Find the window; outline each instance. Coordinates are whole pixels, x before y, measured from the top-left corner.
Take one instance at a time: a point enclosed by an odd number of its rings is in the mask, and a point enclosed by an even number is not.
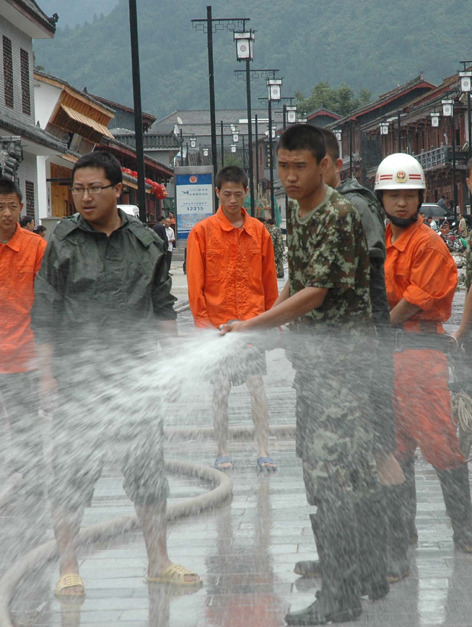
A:
[[[3,37],[3,60],[4,80],[5,102],[6,106],[13,108],[14,104],[13,81],[13,68],[12,47],[12,43],[10,39],[4,36]]]
[[[31,115],[31,96],[30,83],[29,60],[29,56],[27,51],[21,48],[20,53],[21,75],[22,105],[22,109],[24,114]]]
[[[35,187],[34,182],[26,181],[25,186],[26,215],[33,218],[35,217]]]

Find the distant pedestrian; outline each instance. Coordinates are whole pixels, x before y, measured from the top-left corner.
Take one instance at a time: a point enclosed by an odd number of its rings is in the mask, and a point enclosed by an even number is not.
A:
[[[168,239],[165,224],[166,220],[165,216],[162,215],[158,217],[156,224],[152,228],[159,236],[163,241],[165,246],[166,254],[168,249]]]
[[[34,232],[44,238],[45,238],[47,230],[45,226],[41,225],[38,225],[38,226],[34,228]]]
[[[171,219],[167,218],[165,221],[165,228],[167,239],[168,244],[167,245],[167,251],[166,255],[169,273],[170,273],[171,267],[172,258],[173,250],[175,243],[175,233],[171,225]]]
[[[35,226],[35,222],[33,217],[25,215],[27,216],[22,216],[19,221],[21,227],[25,229],[30,231],[34,231]]]
[[[458,229],[459,234],[461,237],[466,239],[468,235],[468,228],[466,220],[463,214],[464,213],[460,213],[460,217]]]

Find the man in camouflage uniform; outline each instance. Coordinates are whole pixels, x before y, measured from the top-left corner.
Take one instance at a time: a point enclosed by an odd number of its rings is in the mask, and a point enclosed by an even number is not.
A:
[[[222,332],[262,329],[290,322],[292,330],[289,353],[295,372],[297,432],[296,450],[303,463],[303,473],[308,502],[317,506],[317,514],[310,516],[318,551],[322,576],[322,588],[313,604],[304,610],[288,614],[285,619],[289,625],[313,625],[354,620],[362,613],[360,598],[361,591],[376,599],[387,594],[388,585],[384,579],[377,581],[361,567],[358,551],[368,552],[370,533],[383,533],[380,503],[370,498],[378,492],[379,486],[372,451],[368,397],[370,378],[369,354],[374,341],[371,335],[371,308],[369,292],[369,258],[364,232],[358,214],[344,197],[324,183],[323,176],[327,166],[325,139],[319,129],[305,125],[293,125],[281,134],[277,148],[279,176],[289,197],[297,201],[288,217],[287,243],[288,247],[289,280],[272,309],[253,319],[222,326]]]
[[[276,266],[277,278],[284,278],[284,269],[283,265],[284,257],[284,245],[283,236],[281,231],[276,225],[274,220],[270,218],[265,223],[267,229],[271,237],[273,245]]]

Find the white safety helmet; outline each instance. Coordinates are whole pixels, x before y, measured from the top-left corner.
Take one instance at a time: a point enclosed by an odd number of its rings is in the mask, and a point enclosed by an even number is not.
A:
[[[375,185],[374,190],[378,191],[402,189],[412,189],[425,190],[426,188],[424,172],[422,167],[416,158],[408,154],[400,153],[395,153],[383,159],[378,168],[375,179]]]

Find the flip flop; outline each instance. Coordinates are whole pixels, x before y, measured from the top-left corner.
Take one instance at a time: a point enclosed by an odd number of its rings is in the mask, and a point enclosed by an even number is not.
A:
[[[230,470],[233,468],[233,461],[231,456],[229,455],[226,456],[218,455],[215,462],[215,468],[221,471]],[[227,466],[223,464],[231,464]]]
[[[147,577],[147,582],[152,583],[158,583],[171,584],[179,586],[199,586],[203,583],[201,578],[195,573],[179,564],[172,564],[158,577]],[[186,581],[185,577],[190,575],[198,577],[197,581]]]
[[[69,573],[62,576],[61,577],[56,584],[55,593],[57,597],[67,598],[76,597],[83,597],[85,594],[85,588],[84,583],[82,579],[79,574],[75,573]],[[80,586],[82,588],[82,592],[67,592],[65,591],[76,586]]]
[[[257,458],[257,467],[259,472],[275,472],[277,471],[277,467],[275,463],[272,459],[272,458],[268,456],[269,457],[261,457]]]

